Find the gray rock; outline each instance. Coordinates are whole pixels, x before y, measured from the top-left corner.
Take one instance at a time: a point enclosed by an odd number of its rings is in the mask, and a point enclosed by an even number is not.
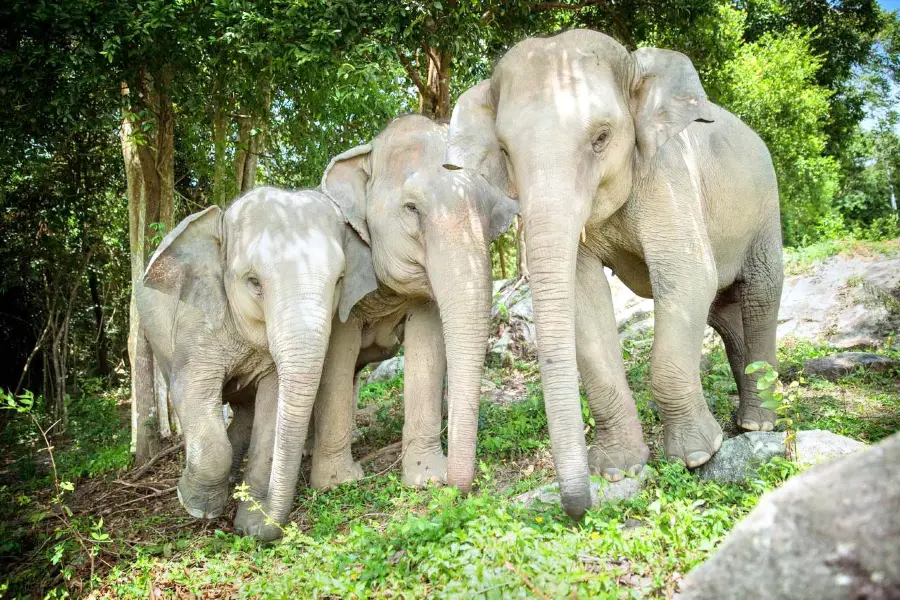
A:
[[[390,381],[404,371],[404,356],[390,358],[381,362],[378,366],[369,376],[367,380],[368,383]]]
[[[509,334],[509,330],[505,330],[503,334],[491,344],[489,351],[491,361],[497,364],[504,364],[511,362],[510,349],[511,339]]]
[[[869,371],[883,372],[891,368],[900,368],[900,361],[876,354],[863,352],[845,352],[834,355],[806,360],[803,370],[808,374],[813,374],[829,379],[835,379],[849,375],[855,372],[858,367],[862,367]]]
[[[591,504],[595,507],[605,502],[629,499],[638,494],[643,487],[648,471],[646,467],[635,476],[625,478],[619,482],[611,483],[600,477],[591,477],[590,486],[593,500]],[[522,494],[516,497],[514,501],[530,506],[537,502],[561,505],[561,501],[557,483],[552,483]]]
[[[754,510],[736,526],[713,557],[688,575],[681,585],[680,598],[684,600],[710,600],[724,598],[767,598],[778,599],[811,598],[824,600],[854,598],[885,600],[900,597],[900,470],[900,434],[896,434],[870,449],[809,470],[791,479],[780,488],[765,495]]]
[[[777,456],[784,457],[784,444],[785,434],[781,432],[748,432],[724,441],[720,449],[709,462],[698,469],[700,478],[726,483],[744,481],[754,476],[760,466]],[[829,461],[865,449],[867,444],[825,430],[799,431],[796,437],[797,455],[794,461],[802,465],[811,465]]]
[[[900,295],[900,258],[833,256],[808,272],[785,278],[779,315],[778,338],[791,337],[828,343],[841,348],[852,348],[880,346],[889,332],[897,330],[900,321],[897,306]]]

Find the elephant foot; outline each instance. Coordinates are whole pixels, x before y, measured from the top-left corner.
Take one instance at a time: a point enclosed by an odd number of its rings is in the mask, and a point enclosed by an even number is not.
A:
[[[694,417],[674,422],[664,422],[664,447],[667,458],[680,461],[690,468],[698,467],[706,463],[720,449],[723,439],[723,434],[721,428],[707,407],[703,406]]]
[[[322,490],[329,489],[345,483],[361,480],[364,476],[362,467],[352,459],[349,451],[339,456],[327,458],[324,452],[317,450],[313,454],[313,462],[310,480],[310,487]]]
[[[228,499],[229,486],[227,480],[220,485],[212,486],[207,486],[191,483],[184,473],[178,483],[176,489],[178,499],[189,515],[198,518],[214,519],[224,512]]]
[[[239,503],[234,522],[234,529],[243,536],[254,536],[264,542],[273,541],[282,537],[284,532],[282,528],[269,520],[266,516],[265,501],[243,501]]]
[[[741,403],[736,416],[737,425],[743,429],[749,431],[772,431],[775,425],[776,417],[772,410],[758,406],[754,406],[744,402]]]
[[[410,445],[405,453],[402,460],[403,470],[403,476],[402,480],[404,484],[417,487],[425,487],[430,481],[444,485],[447,481],[447,458],[439,448],[424,452],[414,450]]]
[[[589,467],[592,475],[600,475],[610,482],[616,482],[622,480],[627,474],[636,475],[646,463],[649,457],[649,448],[644,442],[641,428],[639,422],[635,426],[613,431],[597,428],[595,435],[595,443],[589,447]]]

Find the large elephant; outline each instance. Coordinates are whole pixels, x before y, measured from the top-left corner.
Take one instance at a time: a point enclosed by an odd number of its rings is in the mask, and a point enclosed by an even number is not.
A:
[[[590,505],[589,470],[613,481],[638,468],[649,458],[621,359],[609,287],[602,268],[606,264],[635,294],[655,300],[655,334],[651,358],[651,385],[664,425],[664,454],[694,467],[704,463],[720,448],[722,432],[707,406],[700,386],[699,365],[704,328],[708,321],[722,336],[741,397],[736,422],[747,430],[772,430],[774,414],[761,406],[754,376],[743,375],[745,364],[759,360],[776,363],[775,330],[783,276],[778,191],[770,156],[762,140],[735,116],[708,101],[691,61],[674,51],[644,48],[631,53],[605,34],[576,29],[550,38],[526,39],[512,48],[498,63],[492,77],[466,92],[459,100],[451,120],[448,160],[479,171],[495,184],[518,195],[524,222],[541,372],[553,452],[564,506],[569,515],[579,519]],[[580,371],[596,423],[595,442],[589,453],[584,440],[577,376]],[[450,471],[450,483],[467,486],[468,473]]]
[[[509,227],[518,205],[477,173],[444,164],[448,128],[420,115],[408,115],[393,120],[372,142],[349,150],[332,159],[323,176],[321,190],[336,202],[350,224],[369,245],[379,289],[358,302],[345,324],[335,319],[315,409],[312,480],[328,486],[328,477],[340,477],[344,471],[317,472],[316,458],[349,455],[355,408],[354,376],[368,361],[381,360],[395,354],[402,340],[405,349],[404,410],[402,457],[403,482],[418,486],[430,481],[446,482],[447,464],[441,445],[442,393],[445,372],[448,380],[449,429],[448,442],[450,464],[468,470],[473,477],[475,440],[484,356],[488,337],[491,298],[490,241]],[[267,523],[264,514],[251,510],[251,503],[241,503],[236,520],[238,530],[266,540],[280,536],[280,530]]]
[[[188,217],[166,236],[148,264],[137,298],[145,334],[165,377],[184,433],[186,465],[177,487],[180,501],[192,516],[213,517],[221,514],[229,497],[229,472],[235,473],[249,445],[248,478],[265,478],[265,512],[276,521],[285,522],[291,509],[298,474],[296,461],[287,459],[301,454],[333,323],[345,322],[357,301],[376,287],[370,251],[329,199],[317,191],[288,192],[262,187],[239,198],[225,212],[214,206]],[[321,456],[317,469],[344,472],[349,450],[342,463],[332,456]],[[226,433],[221,407],[224,392],[236,416]]]

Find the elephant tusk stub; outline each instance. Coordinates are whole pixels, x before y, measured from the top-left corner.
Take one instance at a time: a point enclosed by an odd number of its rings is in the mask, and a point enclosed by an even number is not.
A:
[[[587,228],[583,227],[581,233],[581,242],[582,244],[586,242],[586,229]]]

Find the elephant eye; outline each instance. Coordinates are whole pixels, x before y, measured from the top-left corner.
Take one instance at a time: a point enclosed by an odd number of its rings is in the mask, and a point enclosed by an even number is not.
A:
[[[609,129],[604,127],[598,134],[592,144],[593,151],[597,153],[601,153],[606,147],[608,143],[610,135]]]
[[[501,145],[500,150],[504,157],[506,157],[508,160],[509,158],[509,154],[507,149],[503,146],[502,147]]]
[[[409,212],[414,215],[418,216],[419,212],[419,211],[415,203],[411,202],[406,202],[403,206],[405,210]]]
[[[253,276],[248,276],[246,280],[248,286],[253,293],[258,295],[262,293],[262,288],[261,283],[257,277]]]

